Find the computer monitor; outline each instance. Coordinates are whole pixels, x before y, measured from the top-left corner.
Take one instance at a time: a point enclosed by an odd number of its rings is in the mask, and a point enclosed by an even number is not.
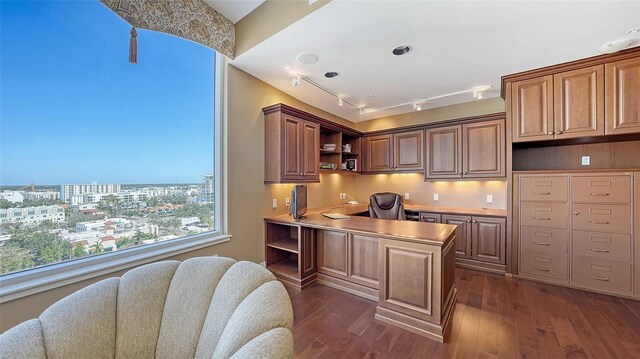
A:
[[[291,212],[295,220],[299,220],[302,219],[307,210],[307,187],[304,185],[297,185],[293,187],[291,195]]]

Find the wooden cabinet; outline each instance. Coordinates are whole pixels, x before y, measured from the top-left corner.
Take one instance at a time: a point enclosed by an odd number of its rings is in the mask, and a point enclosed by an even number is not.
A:
[[[351,234],[349,239],[348,258],[348,276],[350,280],[362,285],[373,288],[378,289],[378,238],[356,234]]]
[[[317,230],[317,254],[318,272],[347,279],[347,271],[348,267],[347,263],[348,259],[348,237],[347,233],[343,232],[323,230]]]
[[[605,102],[606,134],[615,134],[640,133],[640,57],[637,57],[606,64],[605,71],[605,90],[606,98]]]
[[[554,74],[554,138],[557,139],[604,135],[604,65],[590,67]]]
[[[463,142],[463,177],[468,178],[504,177],[506,175],[505,168],[505,120],[494,120],[464,125],[462,127],[463,134],[462,138]]]
[[[368,172],[421,172],[424,168],[423,154],[424,148],[423,142],[424,130],[417,130],[390,134],[386,134],[363,137],[364,161],[363,171]]]
[[[455,225],[457,226],[455,233],[456,236],[455,241],[455,255],[459,258],[471,258],[471,230],[470,226],[471,220],[471,216],[450,215],[446,214],[442,216],[442,223],[446,224]]]
[[[506,175],[505,159],[506,155],[505,123],[503,119],[430,129],[426,131],[427,150],[425,178],[430,180],[448,178],[500,178]]]
[[[265,158],[264,183],[273,183],[319,182],[319,156],[320,128],[319,124],[301,119],[289,114],[268,108],[272,110],[265,109]]]
[[[316,243],[315,230],[311,228],[301,227],[300,230],[300,237],[298,246],[299,250],[298,254],[300,263],[299,265],[300,277],[304,278],[315,273],[317,269],[316,264]]]
[[[451,178],[462,178],[462,126],[449,126],[440,128],[426,129],[426,141],[427,145],[426,158],[426,166],[425,177],[428,179]]]
[[[368,172],[386,172],[393,171],[393,134],[387,134],[385,135],[380,135],[363,138],[364,155],[364,162],[363,171]]]
[[[442,223],[442,215],[438,213],[423,212],[419,212],[419,221],[423,222],[434,223]]]
[[[545,76],[536,78],[513,82],[511,86],[511,92],[510,96],[511,104],[511,114],[513,133],[513,142],[518,142],[553,139],[554,134],[553,125],[553,76]]]
[[[501,264],[505,264],[506,257],[505,253],[506,249],[506,220],[503,218],[481,217],[473,217],[472,222],[472,229],[471,258],[475,260],[490,263]]]

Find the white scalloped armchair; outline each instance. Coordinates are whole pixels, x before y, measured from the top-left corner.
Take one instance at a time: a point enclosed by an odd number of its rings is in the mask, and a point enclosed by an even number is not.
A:
[[[200,257],[183,261],[166,261],[145,265],[129,271],[120,278],[109,278],[82,289],[55,303],[37,318],[25,322],[0,335],[0,358],[74,359],[85,358],[291,358],[293,354],[293,338],[292,334],[293,316],[290,299],[282,284],[268,271],[255,263],[241,262],[222,257]]]

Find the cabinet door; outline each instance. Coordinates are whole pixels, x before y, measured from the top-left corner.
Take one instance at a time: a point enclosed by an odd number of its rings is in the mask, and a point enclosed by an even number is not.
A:
[[[437,213],[433,213],[421,212],[419,215],[419,221],[421,222],[434,223],[442,223],[442,218],[441,214]]]
[[[455,233],[456,236],[455,241],[455,245],[456,257],[463,258],[471,258],[470,228],[471,220],[471,216],[446,215],[442,215],[442,223],[446,224],[455,225],[457,226]]]
[[[282,167],[282,178],[286,180],[291,180],[300,179],[302,173],[301,162],[302,135],[303,121],[289,116],[284,115],[282,121],[283,121],[282,132],[282,151],[281,155]]]
[[[512,84],[511,99],[511,116],[513,123],[513,142],[523,142],[530,141],[549,140],[554,138],[553,117],[553,76],[550,75],[542,77],[515,82]]]
[[[317,258],[318,272],[337,277],[347,278],[347,262],[348,256],[347,249],[348,245],[347,238],[347,234],[343,232],[321,230],[317,230],[317,247],[318,256]]]
[[[472,253],[471,258],[475,260],[492,263],[501,264],[505,264],[506,238],[506,220],[503,218],[479,217],[473,217],[471,251]]]
[[[425,179],[450,178],[458,178],[462,177],[462,143],[461,139],[462,131],[462,126],[451,126],[439,128],[426,130],[426,140],[427,144],[426,159],[426,168]]]
[[[393,135],[389,134],[387,135],[381,135],[368,137],[364,138],[364,157],[365,155],[364,171],[371,172],[388,172],[393,170]]]
[[[640,133],[640,58],[636,57],[631,59],[623,60],[607,64],[605,70],[605,85],[606,89],[605,112],[606,134]]]
[[[301,161],[302,175],[304,180],[319,180],[319,159],[320,127],[317,123],[304,122],[302,126],[302,150]]]
[[[395,152],[394,170],[399,171],[420,171],[424,170],[423,151],[424,153],[423,141],[424,131],[422,130],[399,133],[394,134],[394,154]]]
[[[604,65],[564,72],[554,75],[554,126],[556,139],[581,137],[588,136],[604,135]]]
[[[505,159],[506,155],[505,146],[505,125],[504,120],[496,120],[470,124],[463,126],[463,164],[464,170],[463,177],[472,178],[501,177],[505,177]]]
[[[354,234],[351,234],[349,242],[349,269],[348,274],[351,281],[358,283],[371,288],[378,289],[378,238]]]
[[[299,264],[300,278],[302,279],[316,272],[316,245],[315,230],[307,227],[300,227],[299,256],[300,263]]]

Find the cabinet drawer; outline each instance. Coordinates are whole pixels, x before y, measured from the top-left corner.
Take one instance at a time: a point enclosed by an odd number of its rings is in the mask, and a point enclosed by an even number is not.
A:
[[[521,251],[520,272],[523,274],[550,279],[566,281],[568,278],[568,255],[564,254],[548,253],[529,251]]]
[[[520,224],[529,226],[533,226],[549,228],[553,228],[568,229],[568,211],[569,209],[568,204],[564,203],[542,202],[523,202],[521,205],[521,209]]]
[[[578,256],[604,260],[631,262],[631,236],[627,234],[601,233],[595,232],[573,231],[573,255]]]
[[[622,203],[627,204],[631,202],[632,183],[630,175],[621,175],[617,176],[590,176],[588,177],[572,176],[572,202],[601,203]]]
[[[423,222],[434,223],[442,223],[442,215],[438,213],[423,212],[419,212],[419,221]]]
[[[599,290],[618,292],[631,292],[632,288],[631,273],[631,264],[627,263],[612,262],[586,258],[574,257],[572,271],[572,283]]]
[[[592,231],[610,233],[631,233],[631,209],[629,205],[614,205],[592,204],[573,204],[573,230]]]
[[[521,249],[529,251],[541,251],[562,254],[568,254],[569,231],[564,229],[558,229],[537,227],[520,226],[520,233]]]
[[[520,179],[520,201],[551,201],[566,202],[568,199],[568,178],[565,176],[522,176]]]

